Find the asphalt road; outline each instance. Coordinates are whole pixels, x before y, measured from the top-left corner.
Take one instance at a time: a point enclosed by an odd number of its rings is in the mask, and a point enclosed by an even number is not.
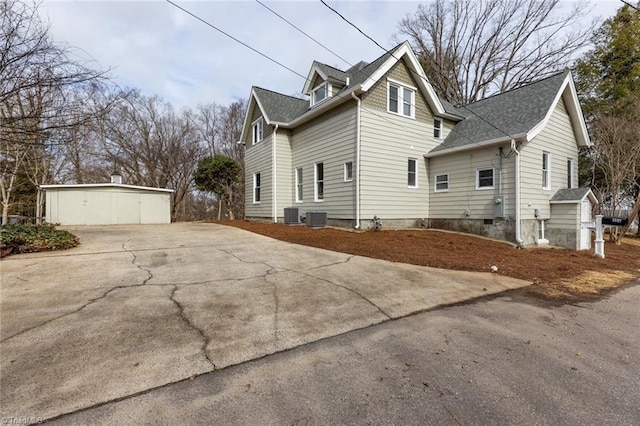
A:
[[[156,389],[59,418],[53,424],[194,424],[249,425],[402,424],[472,425],[476,424],[629,425],[640,424],[640,281],[597,302],[572,305],[556,305],[527,298],[516,290],[501,296],[418,314],[336,336]]]
[[[453,271],[383,261],[286,243],[235,228],[205,223],[181,223],[166,225],[89,226],[73,228],[82,245],[69,251],[27,254],[8,257],[0,262],[0,423],[29,418],[48,419],[140,393],[327,338],[433,308],[525,286],[530,283],[496,274]]]

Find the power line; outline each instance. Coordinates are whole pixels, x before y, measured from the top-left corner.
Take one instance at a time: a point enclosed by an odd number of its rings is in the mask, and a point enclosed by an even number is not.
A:
[[[636,6],[635,6],[628,2],[624,0],[621,0],[621,2],[622,2],[630,7],[635,10],[640,12],[640,9]]]
[[[294,28],[321,47],[341,60],[347,64],[352,66],[348,61],[327,47],[316,39],[288,20],[281,15],[259,0],[254,0],[275,15],[288,24]]]
[[[263,57],[276,64],[284,68],[306,80],[306,77],[278,61],[261,52],[224,31],[207,21],[184,8],[178,5],[170,0],[165,0],[170,4],[181,10],[189,15],[233,40]]]
[[[388,53],[390,53],[389,51],[382,46],[374,39],[361,30],[361,29],[351,22],[345,17],[335,9],[326,3],[324,0],[320,0],[323,5],[324,5],[340,17],[346,22],[375,44],[382,49]]]
[[[170,0],[165,0],[170,4],[217,31],[254,52],[289,71],[307,81],[312,82],[310,79],[283,64],[240,40],[193,13]],[[406,131],[407,129],[384,115],[378,114],[364,107],[361,108],[366,111],[370,112],[374,114],[397,127]],[[310,38],[319,44],[321,44],[299,28],[291,23],[287,20],[264,5],[262,5],[274,13],[279,17]],[[455,128],[449,131],[456,133],[469,141],[490,152],[487,148],[480,145],[467,136],[455,131]],[[377,45],[397,60],[399,60],[393,53],[387,50],[370,37],[366,36]],[[349,62],[345,60],[325,46],[320,45],[331,53],[353,67]],[[421,134],[414,131],[407,131],[409,132],[423,139],[425,134]],[[366,76],[362,71],[355,69],[353,70]],[[414,107],[417,111],[421,111],[415,104]],[[419,77],[424,78],[418,74],[415,74]],[[323,2],[326,6],[335,11]],[[258,3],[262,4],[260,1],[256,0]],[[342,18],[349,22],[343,16]],[[414,74],[416,73],[409,68]]]
[[[328,5],[324,0],[320,0],[322,4],[339,16],[342,19],[361,33],[365,37],[371,41],[387,53],[391,55],[394,59],[399,60],[393,53],[382,46],[377,41],[367,34],[356,25],[340,13],[335,9]],[[480,119],[487,124],[491,126],[502,133],[512,139],[512,136],[492,123],[491,123],[470,109],[463,105],[458,106],[463,108]],[[414,70],[408,67],[409,71],[417,77],[425,81],[430,84],[427,78],[419,74]],[[458,134],[462,136],[471,141],[471,139],[465,136],[458,132]]]

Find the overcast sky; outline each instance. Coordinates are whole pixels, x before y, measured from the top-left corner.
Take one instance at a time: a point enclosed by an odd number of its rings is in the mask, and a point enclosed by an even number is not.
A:
[[[112,68],[111,74],[119,85],[137,88],[147,95],[157,94],[178,107],[214,102],[225,105],[240,98],[247,98],[253,85],[293,95],[302,91],[304,79],[251,51],[165,1],[68,1],[46,0],[41,7],[41,14],[50,22],[53,40],[76,47],[78,58],[99,69]],[[350,66],[310,40],[255,1],[174,1],[180,6],[306,77],[313,59],[344,69]],[[269,2],[261,1],[352,64],[362,60],[370,62],[384,52],[317,0]],[[393,38],[400,20],[417,9],[418,2],[400,1],[326,1],[386,48],[395,45]],[[618,0],[597,0],[592,16],[605,18],[613,16],[622,3]]]

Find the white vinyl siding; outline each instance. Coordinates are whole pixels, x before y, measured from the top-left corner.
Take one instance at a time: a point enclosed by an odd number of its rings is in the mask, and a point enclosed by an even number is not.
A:
[[[567,177],[565,173],[554,173],[553,170],[566,170],[568,158],[577,161],[578,155],[578,149],[571,123],[562,98],[561,97],[554,110],[546,127],[531,141],[523,145],[520,150],[521,154],[521,210],[523,219],[535,219],[534,210],[538,209],[540,219],[548,219],[551,213],[549,204],[549,200],[557,190],[567,187]],[[550,180],[549,190],[543,190],[541,183],[541,159],[544,151],[550,153]],[[573,183],[577,182],[577,170],[572,170]]]
[[[429,162],[430,173],[435,181],[437,175],[448,175],[448,191],[436,191],[435,184],[429,186],[432,192],[430,196],[430,218],[439,219],[493,219],[495,195],[503,195],[505,199],[505,214],[512,217],[515,213],[515,188],[514,184],[515,170],[515,164],[514,157],[502,159],[502,172],[499,168],[500,164],[498,147],[487,149],[480,149],[431,158]],[[477,169],[488,168],[487,164],[494,167],[494,190],[476,190],[476,181]],[[509,152],[509,145],[503,146],[504,153]]]
[[[361,216],[363,220],[369,220],[375,215],[381,219],[412,218],[429,218],[429,190],[427,162],[422,156],[438,145],[431,136],[433,132],[433,115],[423,95],[418,91],[415,95],[415,120],[409,120],[396,114],[387,114],[388,90],[387,80],[381,79],[363,96],[361,115],[361,159],[360,166]],[[410,87],[418,85],[402,60],[388,72],[388,77]],[[407,184],[407,158],[417,158],[416,168],[420,185],[416,188],[409,188]]]
[[[344,163],[351,161],[355,166],[356,140],[356,101],[347,101],[345,104],[297,128],[292,131],[292,164],[296,167],[300,167],[304,170],[303,191],[305,200],[297,205],[302,213],[317,210],[328,212],[328,217],[334,219],[353,219],[355,215],[355,183],[344,183]],[[321,204],[314,202],[314,163],[322,162],[324,166],[324,200]],[[293,181],[289,193],[294,194]],[[293,176],[293,168],[288,172]]]
[[[245,216],[250,217],[273,218],[272,195],[272,181],[273,177],[272,172],[273,159],[272,152],[271,136],[266,136],[262,142],[245,150]],[[260,204],[253,204],[253,173],[260,173],[261,187],[261,199]]]

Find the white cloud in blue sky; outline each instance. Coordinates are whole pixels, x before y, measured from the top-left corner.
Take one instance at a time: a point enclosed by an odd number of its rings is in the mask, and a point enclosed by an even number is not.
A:
[[[213,102],[225,104],[248,96],[252,84],[287,94],[301,92],[304,80],[237,43],[164,1],[62,1],[46,0],[41,7],[41,14],[50,22],[53,39],[76,47],[80,59],[94,61],[92,67],[113,68],[112,74],[119,85],[137,88],[147,95],[156,94],[180,107]],[[255,1],[176,1],[177,4],[306,77],[313,59],[345,69],[348,65],[310,40]],[[384,52],[368,40],[318,1],[264,2],[270,7],[352,64],[362,60],[371,61]],[[401,19],[416,10],[418,2],[400,1],[329,1],[330,4],[385,47],[393,47],[393,36]],[[594,16],[611,17],[622,4],[616,0],[595,1]]]

